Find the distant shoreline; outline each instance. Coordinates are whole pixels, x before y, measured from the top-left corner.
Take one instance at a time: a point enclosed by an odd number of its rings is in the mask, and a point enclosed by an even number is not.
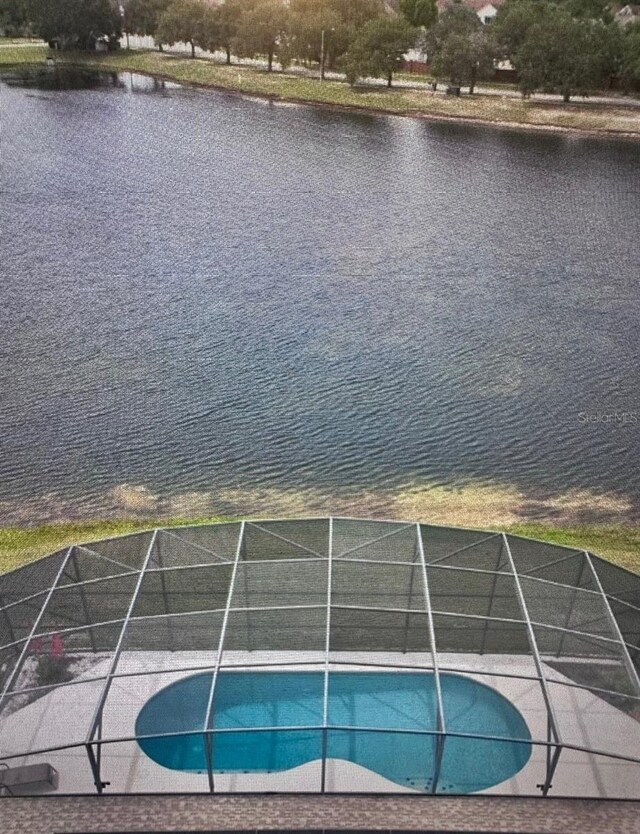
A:
[[[541,101],[494,95],[450,97],[411,87],[359,87],[352,89],[345,82],[295,76],[278,72],[271,73],[242,65],[226,65],[200,58],[193,59],[154,51],[121,51],[101,55],[78,53],[55,53],[56,63],[113,71],[133,72],[191,87],[260,98],[275,103],[288,103],[363,114],[399,116],[434,121],[496,127],[503,129],[638,140],[640,136],[640,107],[594,102],[588,104]],[[0,49],[0,68],[43,64],[49,54],[45,46]]]
[[[233,87],[203,82],[189,82],[179,81],[175,77],[142,70],[125,70],[134,72],[163,81],[177,83],[182,86],[233,94],[243,97],[254,97],[276,104],[291,104],[316,107],[327,110],[418,119],[437,122],[476,125],[512,130],[512,129],[547,133],[596,136],[640,140],[640,117],[637,131],[619,131],[613,128],[585,128],[548,124],[544,125],[502,120],[491,120],[478,116],[453,116],[425,111],[408,110],[404,111],[354,104],[329,103],[307,98],[286,97],[273,93],[246,92]],[[482,97],[476,96],[473,101],[478,102]]]

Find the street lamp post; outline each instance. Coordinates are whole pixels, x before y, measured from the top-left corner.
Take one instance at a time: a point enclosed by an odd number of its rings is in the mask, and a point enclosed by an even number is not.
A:
[[[325,62],[326,58],[325,43],[325,30],[324,27],[321,31],[321,40],[320,63],[320,79],[322,82],[325,78]],[[328,31],[332,32],[336,30],[333,26]]]

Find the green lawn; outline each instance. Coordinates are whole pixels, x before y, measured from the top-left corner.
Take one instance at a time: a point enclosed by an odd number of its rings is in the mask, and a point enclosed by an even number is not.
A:
[[[52,524],[27,529],[14,527],[0,528],[0,572],[7,571],[41,556],[72,544],[86,542],[160,526],[172,526],[220,522],[234,519],[219,516],[193,519],[147,519],[120,521],[98,521]],[[505,526],[504,531],[589,550],[626,568],[640,572],[640,528],[619,526],[590,526],[561,528],[543,524],[522,524]]]
[[[35,64],[41,63],[45,61],[49,53],[48,47],[44,44],[30,44],[26,46],[6,40],[0,40],[0,67],[5,66],[13,66]]]

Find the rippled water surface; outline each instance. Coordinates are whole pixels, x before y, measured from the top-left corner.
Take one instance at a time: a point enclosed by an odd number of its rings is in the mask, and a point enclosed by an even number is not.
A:
[[[260,490],[313,491],[318,501],[341,495],[380,494],[418,484],[500,483],[538,497],[577,491],[609,495],[635,514],[640,496],[639,382],[640,152],[632,142],[527,133],[271,104],[218,93],[181,89],[128,75],[102,78],[87,89],[0,81],[1,149],[2,305],[0,309],[0,514],[4,520],[110,510],[124,492],[148,510],[147,497],[210,496],[209,508],[224,507],[229,495],[250,495]]]

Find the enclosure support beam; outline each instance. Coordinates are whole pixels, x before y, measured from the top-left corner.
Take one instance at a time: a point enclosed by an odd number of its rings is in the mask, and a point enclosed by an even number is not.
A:
[[[102,795],[105,786],[105,783],[101,781],[100,752],[101,746],[98,744],[98,755],[96,755],[92,744],[86,744],[85,747],[93,776],[94,783],[96,790],[99,795]]]
[[[546,774],[544,783],[537,786],[541,791],[543,797],[547,796],[552,786],[552,782],[559,759],[561,753],[563,748],[560,746],[551,747],[551,725],[548,715],[547,728],[547,740],[549,743],[546,749]]]
[[[156,541],[156,548],[158,565],[160,569],[160,579],[163,599],[165,612],[167,616],[167,623],[170,646],[170,651],[175,651],[174,631],[173,626],[173,620],[169,615],[171,614],[167,592],[165,574],[162,557],[162,539],[159,534]]]
[[[640,677],[632,659],[616,618],[611,608],[608,597],[604,591],[602,584],[593,564],[589,553],[585,550],[584,555],[601,595],[607,612],[607,616],[613,631],[620,643],[622,649],[625,666],[638,696],[640,696]]]
[[[208,780],[209,792],[213,794],[215,787],[213,773],[213,761],[212,740],[211,733],[205,732],[203,736],[204,747],[207,770],[207,776]]]
[[[504,550],[504,542],[501,541],[497,560],[496,571],[493,576],[487,613],[487,618],[490,618],[496,591],[502,554]],[[481,650],[480,654],[484,655],[486,647],[486,641],[489,628],[489,619],[486,619],[484,623]]]
[[[94,740],[97,728],[101,726],[104,707],[113,679],[122,649],[127,628],[138,597],[148,564],[151,558],[158,532],[157,528],[153,533],[142,565],[139,573],[137,582],[129,605],[111,661],[104,685],[93,716],[86,741],[87,746]]]
[[[436,794],[441,768],[444,746],[446,739],[446,728],[438,658],[431,598],[430,594],[425,555],[420,524],[416,523],[415,527],[416,531],[417,543],[423,577],[424,589],[430,644],[433,664],[436,695],[438,738],[437,738],[433,780],[431,790],[431,794]]]
[[[518,598],[521,610],[526,623],[528,637],[534,661],[540,680],[541,687],[547,711],[548,727],[553,740],[559,745],[556,749],[557,753],[552,757],[552,761],[548,763],[545,781],[542,787],[543,794],[546,796],[551,785],[551,781],[561,746],[561,740],[552,700],[539,652],[537,642],[526,602],[517,570],[506,534],[502,532],[502,537],[505,550],[514,579]]]
[[[213,765],[212,744],[209,726],[211,719],[216,686],[224,649],[224,643],[236,578],[238,566],[244,543],[245,521],[241,521],[236,550],[221,629],[216,656],[216,662],[214,667],[205,716],[203,731],[209,742],[205,747],[210,792],[213,793],[215,789],[213,774]]]
[[[93,653],[97,653],[97,648],[93,629],[91,626],[91,621],[86,596],[86,592],[84,587],[81,583],[80,573],[77,562],[77,548],[73,546],[71,559],[72,561],[74,570],[75,578],[74,580],[80,589],[80,593],[84,615],[88,630]]]
[[[410,578],[407,603],[407,609],[405,619],[405,631],[404,648],[403,653],[406,654],[408,650],[408,640],[410,620],[411,610],[411,601],[413,597],[415,584],[416,568],[420,567],[417,543],[414,552],[414,558],[410,573]]]
[[[327,586],[326,626],[323,689],[323,719],[322,742],[321,775],[321,793],[326,793],[326,776],[328,745],[329,701],[329,670],[331,627],[332,572],[333,552],[333,518],[329,517],[329,526],[328,561]]]

